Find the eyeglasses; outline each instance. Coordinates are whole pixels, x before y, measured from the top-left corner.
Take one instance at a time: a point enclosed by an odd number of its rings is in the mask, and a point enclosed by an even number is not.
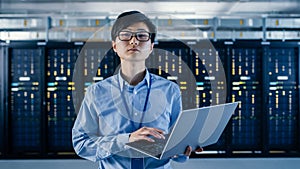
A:
[[[118,34],[119,39],[122,41],[129,41],[133,38],[131,37],[135,37],[138,41],[142,42],[146,42],[150,39],[151,35],[151,33],[145,31],[137,32],[124,31],[120,31]]]

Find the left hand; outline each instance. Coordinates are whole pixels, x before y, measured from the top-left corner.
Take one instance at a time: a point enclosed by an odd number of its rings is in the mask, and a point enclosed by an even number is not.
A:
[[[189,156],[190,156],[192,151],[192,147],[191,146],[187,146],[186,151],[185,149],[184,155]],[[198,153],[203,151],[203,148],[199,147],[195,149],[197,150],[193,151]]]
[[[172,159],[177,162],[182,162],[180,163],[185,162],[189,159],[189,155],[190,156],[192,152],[192,148],[191,146],[187,146],[185,151],[184,154],[181,154],[173,156]],[[194,151],[197,152],[202,152],[203,150],[203,148],[199,147]]]

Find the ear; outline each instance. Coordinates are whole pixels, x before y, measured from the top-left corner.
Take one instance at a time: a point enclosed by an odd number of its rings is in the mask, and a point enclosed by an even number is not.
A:
[[[154,47],[154,43],[151,43],[150,49],[150,53],[153,51]]]
[[[114,41],[112,41],[112,47],[115,53],[116,51],[117,53],[116,48],[116,42]]]

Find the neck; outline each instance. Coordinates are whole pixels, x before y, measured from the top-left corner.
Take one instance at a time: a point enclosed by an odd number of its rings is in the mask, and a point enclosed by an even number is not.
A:
[[[125,62],[121,64],[121,74],[124,79],[131,85],[136,85],[144,79],[146,72],[146,68],[145,64],[137,63],[125,63]]]

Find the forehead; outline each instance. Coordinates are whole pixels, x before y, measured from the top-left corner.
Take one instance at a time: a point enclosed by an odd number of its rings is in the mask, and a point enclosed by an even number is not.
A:
[[[149,31],[149,29],[147,25],[143,22],[140,22],[133,24],[129,26],[128,27],[123,29],[124,30],[136,31],[140,31],[144,30],[145,31]]]

